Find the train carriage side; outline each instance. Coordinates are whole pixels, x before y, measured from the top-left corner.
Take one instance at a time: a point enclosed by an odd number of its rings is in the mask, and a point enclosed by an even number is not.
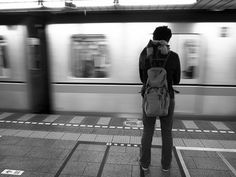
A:
[[[182,71],[182,75],[181,84],[175,88],[181,92],[176,97],[176,113],[190,115],[205,115],[232,116],[236,115],[235,102],[236,93],[235,88],[236,81],[235,74],[236,54],[234,49],[236,38],[234,32],[236,27],[236,23],[151,23],[147,22],[143,23],[132,23],[93,23],[71,24],[48,24],[46,30],[49,43],[49,51],[51,71],[53,110],[59,112],[69,111],[78,112],[141,113],[141,98],[139,93],[141,85],[138,72],[138,61],[139,55],[142,49],[152,37],[152,32],[155,27],[161,25],[167,25],[172,29],[173,35],[170,45],[172,50],[176,51],[180,56]]]

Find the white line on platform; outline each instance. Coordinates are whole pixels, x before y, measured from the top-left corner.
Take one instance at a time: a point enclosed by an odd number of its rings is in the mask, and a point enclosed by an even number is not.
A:
[[[215,148],[211,148],[197,147],[188,147],[180,146],[176,146],[176,149],[183,150],[187,150],[202,151],[208,151],[223,152],[236,152],[236,149],[229,149]]]
[[[219,156],[228,167],[232,172],[236,177],[236,170],[235,169],[228,161],[220,152],[217,152],[217,153]]]
[[[187,168],[181,153],[179,149],[176,149],[177,154],[179,159],[185,175],[185,177],[191,177],[189,172]]]

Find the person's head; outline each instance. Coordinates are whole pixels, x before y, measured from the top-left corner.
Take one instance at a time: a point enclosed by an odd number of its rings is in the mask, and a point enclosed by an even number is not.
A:
[[[172,33],[170,29],[166,26],[160,26],[156,28],[153,34],[153,42],[157,45],[159,50],[162,55],[167,55],[169,53],[170,49],[169,45],[168,44],[169,41],[172,36]]]
[[[169,26],[160,26],[156,28],[153,33],[153,40],[164,40],[168,43],[170,39],[172,36],[171,28],[170,30],[168,27]]]

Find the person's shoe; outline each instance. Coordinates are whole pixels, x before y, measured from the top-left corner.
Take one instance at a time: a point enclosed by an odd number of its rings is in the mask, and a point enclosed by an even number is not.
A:
[[[171,169],[167,168],[162,168],[163,173],[164,172],[167,172]]]
[[[148,173],[149,172],[149,168],[145,168],[141,166],[141,167],[143,171]]]
[[[146,168],[142,166],[140,162],[139,163],[139,164],[144,173],[145,174],[149,174],[150,172],[149,167]]]

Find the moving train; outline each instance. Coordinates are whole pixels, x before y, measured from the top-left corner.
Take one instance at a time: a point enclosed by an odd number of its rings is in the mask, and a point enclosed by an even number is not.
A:
[[[105,22],[103,23],[46,24],[45,29],[48,69],[48,87],[50,95],[50,108],[53,113],[62,112],[89,112],[131,114],[141,114],[141,106],[142,100],[139,92],[142,86],[139,77],[138,68],[139,54],[152,37],[152,33],[157,26],[165,25],[171,28],[173,35],[170,41],[170,48],[179,54],[181,62],[181,84],[173,87],[181,93],[176,94],[176,115],[210,117],[214,118],[223,117],[236,117],[236,111],[236,33],[236,22],[230,22],[141,22]],[[15,25],[11,26],[0,25],[0,110],[7,110],[30,111],[32,107],[32,99],[42,99],[31,93],[41,85],[32,86],[32,80],[31,73],[37,75],[37,71],[40,67],[37,51],[41,43],[37,38],[29,37],[27,27],[23,25]]]

